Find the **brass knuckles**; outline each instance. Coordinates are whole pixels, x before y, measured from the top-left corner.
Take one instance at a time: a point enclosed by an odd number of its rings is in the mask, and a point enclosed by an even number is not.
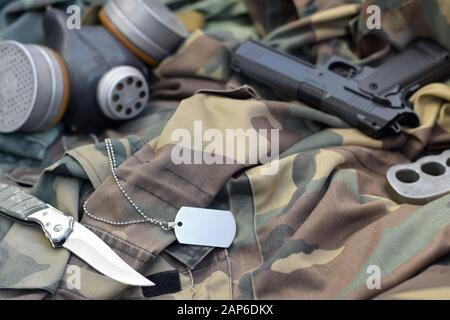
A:
[[[73,229],[74,220],[73,217],[67,216],[62,213],[56,209],[50,206],[47,208],[33,213],[26,218],[26,220],[38,223],[41,226],[50,242],[51,242],[53,247],[61,247],[69,236]]]
[[[392,166],[387,172],[387,179],[391,188],[396,194],[397,198],[403,202],[422,204],[440,197],[450,192],[450,150],[446,150],[442,154],[433,156],[427,156],[420,159],[413,163]]]

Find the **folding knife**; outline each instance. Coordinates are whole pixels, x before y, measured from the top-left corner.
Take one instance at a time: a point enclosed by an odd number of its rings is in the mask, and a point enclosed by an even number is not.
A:
[[[128,285],[137,286],[152,286],[155,284],[147,279],[132,268],[125,262],[104,242],[92,232],[69,216],[67,216],[51,206],[30,195],[18,188],[0,183],[0,213],[10,218],[22,223],[40,225],[54,248],[63,247],[79,257],[99,272],[117,281]]]

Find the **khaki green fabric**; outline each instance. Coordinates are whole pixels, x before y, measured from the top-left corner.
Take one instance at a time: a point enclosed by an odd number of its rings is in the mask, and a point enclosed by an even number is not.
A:
[[[0,137],[0,163],[6,174],[0,179],[8,183],[18,183],[25,176],[33,194],[77,219],[103,239],[130,265],[146,276],[177,273],[181,290],[146,297],[142,288],[124,286],[98,273],[75,256],[64,251],[51,249],[43,234],[0,217],[0,298],[31,299],[450,299],[450,238],[450,194],[421,206],[397,202],[386,184],[385,173],[390,166],[411,161],[425,153],[438,152],[450,147],[450,87],[445,83],[434,83],[419,89],[410,100],[421,121],[419,128],[405,130],[400,135],[377,140],[368,137],[339,119],[298,101],[286,101],[278,93],[233,74],[230,68],[231,51],[247,37],[252,36],[294,54],[307,55],[318,64],[335,54],[362,64],[381,58],[388,47],[401,47],[414,37],[427,36],[446,46],[450,29],[450,7],[443,1],[395,1],[374,1],[387,13],[383,21],[383,37],[368,33],[362,20],[369,2],[351,1],[265,1],[259,7],[257,1],[198,1],[166,0],[175,12],[194,11],[203,14],[203,30],[196,30],[175,53],[153,70],[156,77],[149,106],[141,117],[98,136],[65,136],[63,132],[41,134],[42,142],[29,138],[42,148],[12,148],[10,140],[20,138],[15,135]],[[171,221],[181,205],[231,210],[237,221],[237,236],[229,249],[179,245],[173,234],[150,224],[138,224],[120,227],[97,221],[83,213],[82,206],[87,199],[88,210],[105,219],[123,221],[139,218],[138,213],[126,201],[112,178],[104,142],[105,137],[112,138],[118,168],[117,176],[134,201],[151,217]],[[176,164],[170,159],[176,144],[172,136],[177,128],[193,133],[196,121],[201,121],[204,129],[215,129],[222,133],[229,129],[279,130],[279,158],[265,164]],[[375,266],[380,275],[379,289],[368,286]],[[419,12],[437,19],[425,19],[417,26],[413,17]],[[8,32],[16,22],[6,21],[0,32]],[[184,144],[183,151],[198,154],[202,151]],[[34,160],[35,165],[10,161],[6,159]],[[279,169],[272,175],[263,174],[271,166]],[[245,159],[250,157],[248,150],[242,150]],[[280,16],[280,12],[295,13]]]

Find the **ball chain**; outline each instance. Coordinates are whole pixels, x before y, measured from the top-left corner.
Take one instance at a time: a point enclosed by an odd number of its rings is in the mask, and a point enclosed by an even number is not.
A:
[[[124,226],[129,225],[149,222],[155,225],[159,225],[163,230],[168,231],[174,228],[175,222],[169,222],[163,221],[153,218],[149,218],[135,203],[130,197],[124,189],[119,180],[116,174],[116,160],[114,151],[112,143],[109,138],[105,140],[105,144],[109,162],[113,178],[121,192],[138,213],[144,218],[142,219],[133,220],[127,221],[113,221],[102,218],[95,215],[90,212],[87,208],[88,203],[89,199],[84,202],[83,207],[84,213],[93,219],[102,222],[113,225],[120,226]]]

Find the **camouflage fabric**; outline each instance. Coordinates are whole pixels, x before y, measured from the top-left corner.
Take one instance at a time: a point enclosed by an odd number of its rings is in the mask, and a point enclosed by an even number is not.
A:
[[[422,122],[418,128],[405,130],[398,136],[375,140],[348,126],[345,122],[301,102],[284,100],[275,92],[233,75],[229,65],[231,51],[243,38],[234,32],[242,28],[253,31],[266,42],[296,54],[307,55],[320,64],[333,53],[363,63],[380,58],[390,46],[401,46],[413,37],[426,35],[445,45],[444,35],[450,32],[450,20],[425,20],[417,27],[410,16],[420,11],[433,15],[438,7],[441,18],[450,16],[450,8],[442,1],[429,1],[437,5],[424,6],[423,1],[375,1],[394,15],[383,20],[383,32],[389,36],[370,41],[361,21],[368,3],[356,1],[267,1],[259,8],[254,1],[218,1],[165,1],[178,13],[196,11],[204,15],[203,30],[194,31],[177,52],[154,70],[157,79],[149,105],[142,117],[127,123],[117,130],[109,130],[99,137],[66,136],[73,143],[63,148],[60,136],[41,144],[43,150],[24,154],[0,138],[0,150],[8,156],[41,160],[58,158],[42,172],[30,192],[64,212],[75,217],[104,240],[129,264],[144,275],[170,283],[172,290],[150,291],[122,285],[98,273],[75,256],[64,250],[53,250],[42,233],[0,217],[0,298],[31,299],[377,299],[450,299],[450,242],[450,194],[421,206],[397,202],[386,184],[385,173],[390,166],[410,161],[425,153],[436,152],[450,147],[450,87],[442,82],[420,88],[410,99]],[[181,205],[231,210],[237,220],[237,235],[231,247],[226,249],[177,244],[174,234],[151,224],[137,224],[120,227],[98,221],[83,213],[82,205],[87,200],[87,210],[105,219],[120,221],[135,219],[138,214],[124,198],[112,178],[104,142],[99,142],[106,137],[112,138],[118,168],[117,175],[124,188],[149,216],[171,222]],[[177,147],[193,157],[205,155],[207,143],[201,147],[175,142],[172,135],[179,128],[194,135],[198,121],[206,128],[223,134],[229,129],[279,130],[279,157],[256,165],[246,162],[252,155],[250,150],[242,149],[244,160],[231,156],[232,164],[175,164],[171,157]],[[372,289],[368,284],[373,270],[380,270],[380,287]],[[284,12],[294,7],[297,17],[274,17],[274,12]],[[235,28],[226,29],[222,20],[234,21]],[[271,167],[279,168],[274,175],[264,174]],[[213,152],[221,160],[231,155]],[[270,149],[272,141],[268,138],[262,142]],[[213,27],[217,15],[219,29]],[[404,17],[399,24],[395,16]],[[3,139],[16,139],[14,134]]]

